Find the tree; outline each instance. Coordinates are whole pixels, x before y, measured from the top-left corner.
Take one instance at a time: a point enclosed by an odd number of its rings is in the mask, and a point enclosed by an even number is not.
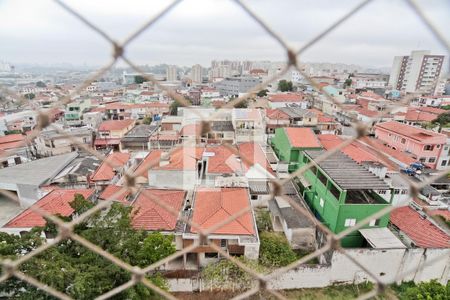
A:
[[[436,119],[431,122],[434,124],[440,125],[438,131],[441,132],[442,128],[449,125],[447,124],[450,124],[450,112],[447,112],[440,114]]]
[[[293,85],[292,81],[280,80],[278,83],[278,90],[282,92],[291,91],[293,90]]]
[[[260,233],[260,251],[259,260],[260,264],[266,267],[280,267],[285,266],[297,260],[297,255],[291,248],[288,242],[285,237],[277,233],[265,232]]]
[[[24,95],[25,98],[29,100],[31,100],[35,98],[35,94],[33,93],[28,93]]]
[[[272,229],[272,223],[270,213],[268,210],[258,209],[260,210],[256,210],[256,224],[259,232],[266,231],[271,231]]]
[[[247,99],[243,100],[242,100],[235,104],[234,107],[235,108],[248,108],[248,105],[249,103]]]
[[[177,115],[178,109],[178,107],[183,107],[183,106],[179,101],[173,100],[173,101],[170,105],[169,109],[170,113],[170,115]],[[192,103],[191,104],[190,100],[186,99],[188,102],[190,106]]]
[[[134,77],[134,82],[137,84],[142,84],[143,82],[147,82],[148,80],[142,76],[140,75],[138,75]]]
[[[42,81],[38,81],[37,83],[36,81],[36,86],[42,88],[44,88],[48,86]]]
[[[432,280],[428,282],[422,282],[417,285],[411,282],[404,283],[398,287],[395,288],[401,300],[405,299],[412,300],[445,300],[450,299],[450,282],[445,286],[441,284],[435,280]]]
[[[257,93],[258,98],[259,97],[263,97],[267,96],[268,90],[266,89],[264,89],[260,91]]]
[[[146,125],[150,125],[152,121],[152,117],[150,116],[145,116],[143,119],[142,123]]]
[[[344,84],[344,88],[349,87],[350,87],[352,83],[352,80],[353,79],[349,78],[345,80]]]
[[[28,260],[20,266],[20,270],[42,282],[76,299],[93,299],[130,280],[131,274],[101,256],[70,239],[67,239]],[[153,263],[173,253],[175,249],[172,244],[173,236],[156,233],[149,234],[144,231],[136,230],[132,227],[130,218],[131,208],[118,203],[113,203],[110,208],[106,211],[92,215],[74,229],[75,233],[95,244],[111,254],[129,264],[143,267]],[[31,232],[19,237],[0,232],[0,258],[17,258],[37,248],[43,241],[40,237],[41,232],[46,228],[35,228]],[[41,291],[19,280],[13,278],[0,284],[0,294],[6,294],[13,299],[54,299]],[[146,299],[158,297],[155,293],[141,283],[116,295],[113,299]],[[71,203],[75,211],[66,219],[70,220],[90,208],[93,204],[80,195],[76,195]],[[167,287],[164,278],[155,273],[146,277],[162,289]],[[52,226],[49,222],[46,227],[48,230]]]

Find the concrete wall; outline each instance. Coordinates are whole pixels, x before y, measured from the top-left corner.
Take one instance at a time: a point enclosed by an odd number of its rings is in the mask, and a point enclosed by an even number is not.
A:
[[[413,281],[418,282],[436,279],[445,284],[450,278],[450,249],[427,249],[417,248],[415,249],[388,249],[384,250],[374,249],[347,249],[348,254],[363,265],[380,279],[387,283],[406,281]],[[267,287],[274,289],[319,288],[335,284],[355,284],[373,280],[366,272],[351,261],[344,255],[338,252],[334,252],[331,257],[331,264],[305,265],[285,273],[269,282]],[[188,291],[209,289],[209,285],[200,278],[188,279],[168,279],[170,291]]]
[[[166,188],[193,189],[191,188],[197,183],[197,178],[196,171],[189,171],[185,170],[183,171],[173,170],[175,171],[167,170],[150,170],[148,174],[149,181],[149,185],[153,187]]]

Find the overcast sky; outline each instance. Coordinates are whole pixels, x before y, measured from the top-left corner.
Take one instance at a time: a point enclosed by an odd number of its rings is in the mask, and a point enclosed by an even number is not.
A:
[[[267,60],[280,61],[285,59],[285,52],[263,29],[232,1],[220,0],[185,0],[130,44],[126,54],[138,64],[154,64],[165,63],[183,65],[192,65],[198,63],[209,67],[211,59]],[[76,65],[101,65],[107,62],[111,51],[110,45],[101,37],[55,3],[49,0],[0,0],[0,60],[15,64],[26,63],[46,64],[69,63]],[[415,49],[428,49],[437,54],[449,55],[403,0],[375,0],[303,54],[301,60],[313,62],[332,62],[353,63],[365,66],[390,67],[394,55],[404,55]],[[249,0],[245,2],[292,46],[299,47],[311,39],[360,2],[351,0]],[[108,33],[119,42],[168,4],[168,0],[117,1],[109,0],[75,0],[65,2]],[[436,25],[449,37],[450,19],[450,0],[421,0],[419,4]]]

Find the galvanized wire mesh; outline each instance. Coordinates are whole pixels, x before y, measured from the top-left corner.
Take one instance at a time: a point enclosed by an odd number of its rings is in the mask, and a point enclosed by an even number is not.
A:
[[[372,220],[387,214],[396,207],[390,206],[382,210],[338,234],[332,232],[293,200],[285,198],[298,213],[309,218],[326,235],[326,242],[322,247],[287,266],[278,269],[268,274],[260,274],[213,243],[208,238],[209,234],[251,210],[251,207],[245,208],[222,222],[207,230],[202,229],[188,218],[181,217],[184,222],[197,229],[199,237],[193,244],[158,262],[143,268],[129,265],[101,248],[75,233],[73,227],[95,213],[109,206],[124,191],[136,192],[137,188],[134,179],[138,176],[137,172],[128,172],[125,176],[125,185],[107,200],[100,202],[91,209],[78,216],[70,222],[65,222],[43,210],[34,206],[30,208],[56,225],[58,229],[57,237],[15,260],[0,260],[3,270],[0,282],[4,282],[10,278],[15,277],[32,285],[60,299],[71,299],[68,295],[40,282],[19,270],[20,265],[66,239],[71,239],[134,275],[131,280],[98,297],[98,299],[107,299],[139,283],[143,284],[165,298],[176,299],[173,295],[157,286],[145,277],[147,273],[193,250],[200,245],[207,244],[222,256],[235,264],[253,277],[257,285],[234,298],[242,299],[264,290],[279,299],[286,299],[281,293],[268,287],[267,282],[296,267],[331,250],[339,251],[368,274],[376,284],[376,288],[358,298],[367,299],[377,295],[385,290],[386,285],[393,283],[384,281],[340,247],[340,241],[349,234],[367,225]],[[54,0],[61,8],[110,43],[112,50],[111,61],[88,78],[70,94],[53,104],[55,108],[68,104],[87,87],[111,69],[120,59],[182,106],[188,106],[190,102],[181,95],[163,86],[154,78],[147,74],[126,55],[126,49],[136,38],[144,32],[152,29],[153,25],[181,2],[181,0],[174,1],[128,36],[123,42],[118,42],[89,20],[72,8],[60,0]],[[291,68],[295,68],[313,87],[338,107],[342,106],[312,78],[305,74],[300,67],[300,58],[304,51],[323,40],[329,34],[374,0],[364,0],[339,19],[300,48],[294,49],[262,18],[255,14],[251,8],[241,0],[235,0],[236,5],[245,11],[247,15],[262,27],[286,52],[286,67],[280,72],[257,86],[245,95],[229,102],[222,108],[231,108],[251,97],[256,93],[281,77]],[[390,110],[381,112],[367,123],[354,120],[353,125],[358,133],[355,137],[347,140],[332,150],[326,152],[313,162],[291,173],[288,178],[273,180],[273,197],[282,194],[283,184],[302,174],[314,165],[347,146],[354,141],[366,136],[375,122]],[[29,141],[39,135],[44,128],[52,127],[83,149],[110,165],[103,154],[80,143],[69,134],[52,124],[48,110],[40,110],[36,127],[28,136]],[[415,0],[405,0],[418,18],[450,53],[450,43],[442,32],[433,23]],[[419,191],[428,184],[448,174],[449,168],[439,171],[438,175],[418,183],[405,176],[410,186],[410,199],[417,196]],[[0,85],[0,92],[17,105],[27,104],[31,101]],[[147,197],[177,217],[180,213],[149,193]],[[203,120],[202,126],[207,127],[209,122],[215,118],[216,113]],[[2,193],[13,200],[19,201],[15,194],[3,190]],[[160,161],[155,161],[142,168],[140,172],[145,172]],[[406,96],[398,103],[403,105],[409,103],[411,96]],[[417,270],[411,269],[399,275],[398,280]],[[184,145],[173,147],[169,155],[181,150]],[[2,157],[14,154],[14,151],[6,151]],[[226,145],[232,151],[237,151],[230,145]],[[437,260],[430,260],[426,264],[432,264]],[[384,156],[380,151],[379,155]]]

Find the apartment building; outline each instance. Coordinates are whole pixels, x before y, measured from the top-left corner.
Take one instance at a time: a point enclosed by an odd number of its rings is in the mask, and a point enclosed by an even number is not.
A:
[[[409,56],[397,56],[394,58],[389,81],[389,87],[405,93],[418,93],[434,95],[443,95],[443,87],[441,83],[443,70],[442,66],[445,58],[443,55],[431,55],[429,51],[412,51]]]
[[[442,153],[442,150],[447,141],[447,136],[433,131],[415,127],[394,121],[380,123],[375,126],[375,136],[386,145],[395,150],[410,153],[419,161],[432,168],[436,168],[438,160]]]
[[[201,65],[197,64],[192,66],[191,71],[190,78],[191,78],[193,83],[202,83],[202,77],[203,69]]]
[[[217,83],[216,87],[222,96],[239,96],[239,94],[246,93],[248,92],[256,86],[261,83],[261,79],[257,77],[227,77],[227,78]]]

